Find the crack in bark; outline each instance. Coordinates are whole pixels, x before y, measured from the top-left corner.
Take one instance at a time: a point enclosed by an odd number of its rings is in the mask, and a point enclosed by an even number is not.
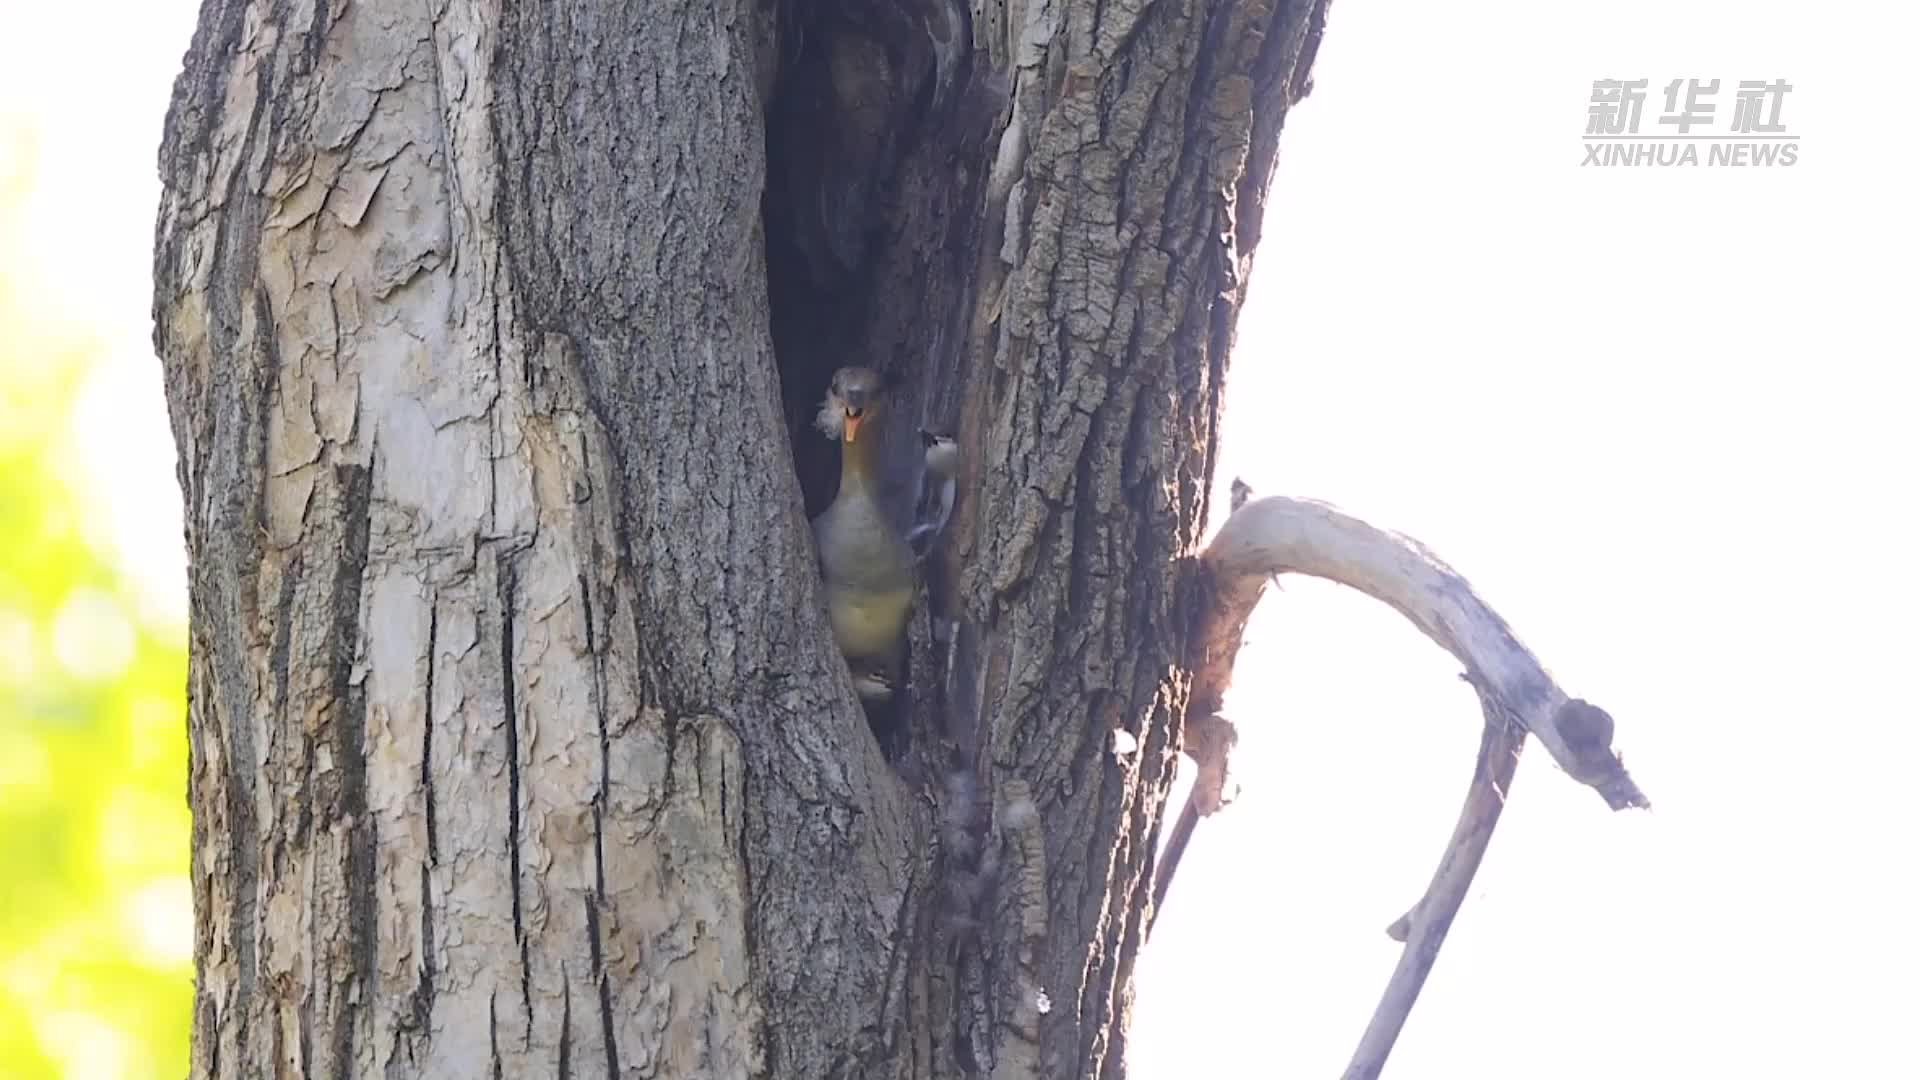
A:
[[[515,678],[516,672],[514,650],[517,574],[511,555],[503,554],[500,561],[498,590],[501,607],[501,670],[502,704],[507,745],[506,761],[508,777],[508,832],[507,841],[511,887],[511,914],[515,940],[519,951],[522,999],[526,1021],[525,1039],[531,1040],[533,1014],[530,954],[523,918],[521,830],[519,741]]]
[[[498,1041],[497,996],[490,992],[488,1004],[488,1031],[490,1052],[491,1074],[492,1080],[504,1080],[504,1069]]]
[[[365,466],[340,466],[334,471],[341,488],[341,518],[346,527],[333,581],[332,682],[336,768],[340,776],[340,802],[335,815],[347,825],[347,863],[343,874],[349,938],[346,951],[353,970],[353,986],[335,991],[341,995],[333,1017],[337,1075],[344,1080],[353,1074],[355,1034],[368,1014],[350,1003],[372,989],[377,945],[373,924],[376,887],[374,856],[375,831],[367,801],[366,696],[363,683],[354,676],[361,618],[361,603],[369,552],[373,464]]]
[[[571,1057],[572,1039],[571,1016],[571,981],[567,979],[563,964],[561,984],[563,995],[560,1040],[559,1038],[557,1072],[558,1080],[571,1080],[572,1070]]]
[[[276,872],[283,871],[290,847],[297,847],[301,854],[311,853],[315,811],[315,776],[319,741],[302,728],[300,743],[301,758],[297,783],[291,784],[290,801],[295,812],[291,829],[275,829],[272,859]],[[316,1001],[321,992],[330,992],[331,987],[321,990],[309,988],[299,996],[299,1045],[301,1062],[311,1062]],[[290,563],[283,571],[285,586],[291,597],[297,598],[306,580],[308,569],[302,552],[295,552]],[[322,956],[318,919],[306,919],[303,924],[306,931],[305,952],[310,957]],[[297,625],[290,620],[278,629],[290,639]],[[272,768],[270,775],[280,771]]]
[[[605,888],[603,867],[600,858],[602,827],[601,815],[596,808],[594,815],[595,824],[597,896],[584,899],[591,962],[598,990],[600,1019],[609,1080],[618,1080],[620,1072],[619,1057],[613,1021],[610,983],[604,966],[602,937],[599,908],[605,901]]]
[[[235,1019],[235,1044],[242,1047],[246,1046],[257,967],[254,931],[257,916],[259,831],[253,808],[255,768],[252,761],[255,753],[250,717],[234,717],[224,710],[210,709],[210,720],[228,734],[225,751],[228,826],[232,831],[230,850],[232,863],[230,880],[234,888],[234,907],[228,927],[228,946],[234,952],[237,974],[230,1013]],[[219,1041],[217,1028],[201,1033],[206,1043],[217,1048]]]
[[[599,760],[597,787],[591,806],[594,873],[594,892],[583,900],[591,966],[597,989],[603,1045],[609,1080],[619,1080],[619,1056],[613,1022],[611,986],[604,966],[602,930],[600,922],[601,909],[606,905],[605,818],[609,797],[611,763],[609,721],[606,697],[606,659],[596,623],[592,589],[585,573],[577,578],[583,610],[587,649],[592,660],[594,676],[593,697],[597,729]],[[584,465],[586,452],[583,439],[582,458]]]
[[[439,628],[439,599],[437,594],[430,598],[424,681],[423,725],[420,776],[424,805],[427,856],[421,863],[419,900],[420,906],[420,951],[416,983],[411,995],[411,1018],[416,1030],[429,1031],[435,996],[434,919],[431,889],[431,870],[438,862],[438,850],[436,791],[433,779],[433,735],[435,727],[435,678]]]

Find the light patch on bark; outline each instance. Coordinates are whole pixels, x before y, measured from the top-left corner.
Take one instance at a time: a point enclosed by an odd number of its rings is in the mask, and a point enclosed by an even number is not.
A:
[[[233,55],[199,60],[227,66],[217,122],[198,165],[218,182],[171,185],[164,214],[159,314],[195,532],[254,527],[221,504],[256,489],[258,542],[247,561],[196,566],[196,593],[233,596],[250,638],[239,654],[196,647],[194,728],[200,935],[258,949],[257,973],[243,950],[210,945],[202,953],[195,1075],[555,1075],[559,1067],[604,1075],[613,1056],[631,1073],[742,1076],[759,1068],[757,1004],[747,985],[741,748],[724,721],[641,709],[631,632],[608,610],[625,586],[614,564],[611,457],[571,391],[565,350],[527,356],[499,254],[486,66],[498,13],[487,4],[394,9],[247,5]],[[258,387],[264,434],[255,445],[202,437],[241,420],[232,410],[194,408],[224,388]],[[218,827],[229,797],[246,803],[252,824],[240,833]],[[245,662],[239,697],[214,691],[221,663]],[[239,320],[224,343],[216,333],[223,293]]]

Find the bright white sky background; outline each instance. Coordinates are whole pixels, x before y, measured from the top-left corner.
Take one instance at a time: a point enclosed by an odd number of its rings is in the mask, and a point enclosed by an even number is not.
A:
[[[1388,1080],[1920,1076],[1920,884],[1915,529],[1917,286],[1915,12],[1911,7],[1705,0],[1443,5],[1396,0],[1337,0],[1308,100],[1290,118],[1234,369],[1221,488],[1237,473],[1261,492],[1318,497],[1423,540],[1478,585],[1569,690],[1607,707],[1653,813],[1613,814],[1531,747],[1490,855],[1388,1069]],[[1254,617],[1232,706],[1243,732],[1241,801],[1202,828],[1142,966],[1133,1055],[1141,1080],[1338,1076],[1398,955],[1382,929],[1420,895],[1451,828],[1478,739],[1479,711],[1451,661],[1383,606],[1317,581],[1292,581]],[[177,487],[148,315],[156,146],[170,81],[191,34],[192,3],[11,4],[0,22],[0,108],[37,126],[48,173],[36,228],[47,299],[109,335],[117,348],[76,421],[120,544],[164,611],[182,611]],[[1642,131],[1655,130],[1667,79],[1720,78],[1722,128],[1735,81],[1788,79],[1782,122],[1802,138],[1793,168],[1582,168],[1581,138],[1593,79],[1646,77],[1651,84]]]

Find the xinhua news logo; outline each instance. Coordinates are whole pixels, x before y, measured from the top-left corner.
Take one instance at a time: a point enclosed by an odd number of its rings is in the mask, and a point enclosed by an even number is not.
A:
[[[1781,78],[1770,82],[1743,80],[1734,86],[1729,119],[1723,128],[1715,126],[1722,80],[1672,79],[1664,88],[1664,108],[1652,133],[1641,133],[1641,118],[1649,83],[1645,78],[1635,80],[1595,79],[1589,106],[1582,166],[1793,166],[1796,162],[1799,136],[1789,133],[1781,118],[1783,101],[1793,87]]]

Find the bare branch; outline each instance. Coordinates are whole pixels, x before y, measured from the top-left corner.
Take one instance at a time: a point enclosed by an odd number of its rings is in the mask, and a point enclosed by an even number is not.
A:
[[[1526,734],[1478,684],[1486,722],[1472,778],[1455,830],[1422,899],[1387,932],[1406,947],[1342,1080],[1373,1080],[1379,1075],[1420,992],[1483,857],[1504,805]]]
[[[1541,742],[1569,775],[1595,789],[1613,809],[1650,805],[1611,748],[1613,721],[1603,710],[1565,692],[1463,578],[1415,540],[1377,528],[1322,503],[1276,496],[1252,501],[1230,516],[1201,558],[1215,582],[1212,616],[1202,627],[1242,626],[1268,574],[1299,572],[1349,585],[1394,607],[1465,666],[1473,681]],[[1208,692],[1224,694],[1224,681]]]
[[[1614,723],[1603,709],[1567,695],[1463,577],[1413,539],[1377,528],[1321,502],[1275,496],[1250,501],[1251,489],[1236,478],[1233,488],[1233,512],[1198,561],[1209,592],[1193,638],[1190,666],[1194,673],[1182,748],[1199,766],[1195,786],[1160,855],[1154,892],[1155,920],[1197,823],[1223,805],[1216,781],[1229,774],[1234,738],[1214,737],[1212,724],[1220,712],[1247,622],[1269,579],[1280,573],[1302,573],[1347,585],[1393,606],[1464,665],[1484,704],[1538,737],[1569,775],[1594,788],[1613,809],[1650,805],[1611,748]]]

